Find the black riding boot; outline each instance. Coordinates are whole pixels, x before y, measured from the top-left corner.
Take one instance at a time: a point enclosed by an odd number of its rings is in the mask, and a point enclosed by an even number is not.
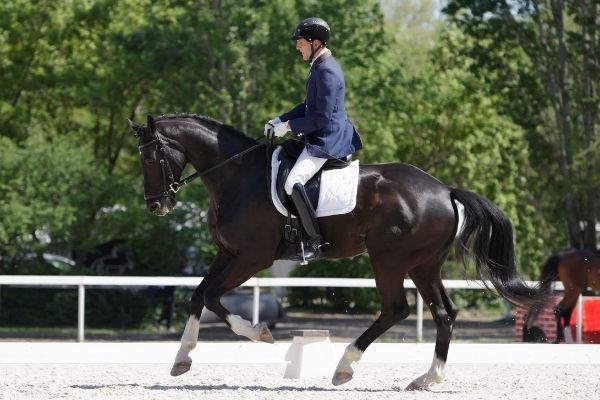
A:
[[[318,222],[315,212],[309,200],[303,185],[299,183],[296,183],[293,188],[291,198],[296,208],[301,222],[306,232],[311,237],[307,243],[302,242],[298,255],[303,262],[304,263],[309,260],[315,259],[321,256],[322,237],[320,233]]]

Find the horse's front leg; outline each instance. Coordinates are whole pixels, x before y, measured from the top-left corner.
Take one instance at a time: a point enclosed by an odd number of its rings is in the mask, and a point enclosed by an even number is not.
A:
[[[270,343],[274,343],[273,337],[265,323],[260,323],[253,326],[250,321],[245,320],[241,316],[230,313],[221,303],[220,300],[222,295],[238,287],[260,270],[270,267],[274,260],[263,257],[255,257],[258,252],[254,251],[252,255],[245,255],[241,254],[231,260],[229,264],[209,286],[204,293],[204,301],[206,307],[217,315],[228,324],[232,331],[238,335],[244,336],[254,341],[260,341]]]
[[[174,363],[170,373],[173,376],[178,376],[190,370],[192,362],[192,360],[189,354],[195,347],[197,343],[197,339],[199,331],[199,321],[200,315],[196,314],[190,313],[181,339],[180,347],[176,355]]]
[[[171,376],[177,376],[186,372],[191,368],[192,360],[189,353],[196,347],[200,324],[199,322],[202,311],[204,307],[204,292],[211,282],[222,270],[226,264],[226,260],[224,259],[223,255],[219,253],[212,264],[208,272],[201,282],[197,287],[191,297],[188,304],[188,318],[182,335],[180,347],[176,355],[174,363],[171,372]]]

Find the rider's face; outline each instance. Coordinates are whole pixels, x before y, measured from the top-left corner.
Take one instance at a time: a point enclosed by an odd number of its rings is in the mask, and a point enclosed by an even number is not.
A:
[[[301,38],[296,41],[296,49],[302,54],[303,60],[309,60],[311,56],[312,50],[311,46],[314,46],[318,44],[317,41],[313,41],[312,43],[303,38]]]

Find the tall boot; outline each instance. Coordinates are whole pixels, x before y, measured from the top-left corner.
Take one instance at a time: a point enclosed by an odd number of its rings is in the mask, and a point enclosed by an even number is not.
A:
[[[309,200],[303,185],[297,182],[293,187],[291,197],[303,226],[310,239],[306,244],[302,242],[298,255],[304,264],[309,260],[319,258],[321,255],[322,238],[320,231],[316,214]]]

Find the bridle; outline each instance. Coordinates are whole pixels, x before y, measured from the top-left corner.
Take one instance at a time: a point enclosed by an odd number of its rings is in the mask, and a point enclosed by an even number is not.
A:
[[[223,166],[241,157],[247,153],[256,149],[263,144],[258,143],[213,166],[202,172],[196,172],[183,179],[175,180],[172,168],[166,155],[171,152],[166,149],[170,147],[164,143],[165,141],[157,131],[152,140],[137,147],[140,152],[145,148],[156,143],[157,149],[157,153],[161,154],[160,162],[163,187],[163,191],[155,194],[144,194],[144,200],[149,201],[174,195],[184,186],[196,179],[206,175]],[[184,168],[180,166],[182,170]]]
[[[138,145],[138,149],[141,153],[143,149],[152,145],[156,145],[156,155],[160,154],[159,162],[161,167],[161,171],[163,188],[163,192],[152,194],[144,194],[144,199],[147,201],[153,200],[175,194],[179,189],[178,184],[174,177],[173,171],[166,155],[167,153],[166,146],[163,139],[157,134],[155,134],[153,140],[143,144]],[[168,177],[169,181],[166,181]]]

